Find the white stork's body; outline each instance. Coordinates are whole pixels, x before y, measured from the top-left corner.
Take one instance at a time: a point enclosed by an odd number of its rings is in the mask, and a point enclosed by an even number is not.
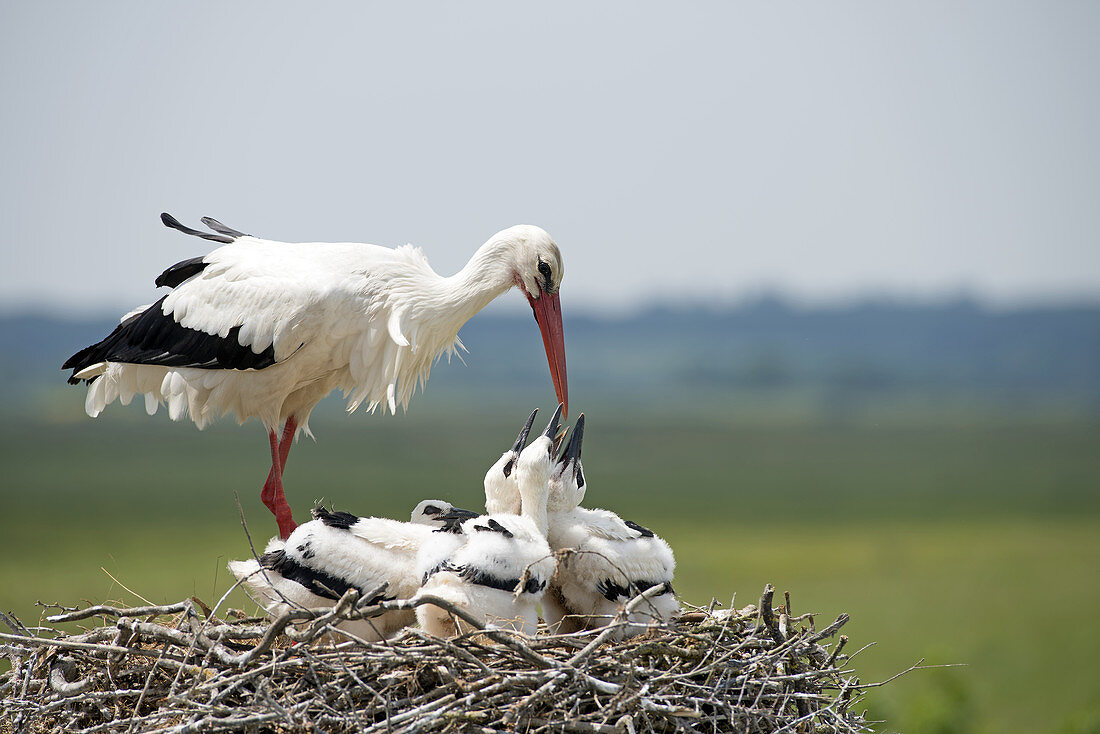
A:
[[[315,519],[297,527],[286,540],[273,539],[260,560],[230,561],[229,570],[247,586],[269,613],[276,616],[292,606],[311,608],[331,606],[347,589],[356,588],[362,596],[372,593],[385,583],[387,588],[374,599],[409,599],[421,585],[415,562],[421,549],[450,535],[425,522],[402,522],[386,518],[362,517],[316,508]],[[412,611],[392,611],[368,620],[344,621],[338,627],[367,640],[374,641],[387,638],[416,620]]]
[[[554,571],[555,564],[546,540],[546,498],[551,467],[550,452],[561,409],[560,405],[547,430],[520,454],[513,471],[521,502],[520,514],[502,513],[490,514],[467,520],[461,524],[461,534],[450,539],[449,546],[435,544],[420,554],[418,565],[425,578],[420,593],[439,596],[468,611],[484,623],[507,628],[532,636],[537,633],[538,617],[536,607]],[[466,630],[443,610],[428,603],[417,607],[417,618],[422,628],[438,636],[451,636]]]
[[[665,541],[641,526],[628,527],[616,514],[603,510],[592,510],[578,507],[566,513],[551,513],[549,542],[553,551],[569,548],[576,552],[562,556],[555,576],[544,598],[544,614],[550,629],[561,632],[604,627],[614,620],[621,607],[638,594],[656,585],[664,589],[630,613],[618,638],[640,634],[651,621],[669,622],[680,610],[671,584],[675,567],[673,552]]]
[[[284,539],[295,526],[282,492],[282,472],[294,436],[309,431],[308,420],[314,405],[335,388],[344,391],[349,413],[361,406],[393,412],[407,405],[418,386],[423,386],[436,359],[462,346],[457,335],[461,325],[495,298],[516,285],[526,293],[541,328],[556,392],[567,403],[567,383],[558,289],[563,271],[560,253],[546,231],[522,224],[499,232],[477,250],[463,270],[448,278],[434,273],[420,249],[409,245],[394,249],[359,243],[281,243],[246,235],[204,218],[217,235],[190,230],[164,214],[166,225],[226,244],[205,256],[176,264],[156,280],[174,289],[156,303],[128,314],[111,336],[69,358],[64,367],[74,369],[70,382],[89,381],[85,410],[93,418],[116,399],[125,404],[140,393],[150,414],[164,402],[173,421],[188,417],[200,428],[230,412],[241,422],[258,417],[269,433],[273,465],[264,489],[264,501],[276,515]]]
[[[623,637],[639,633],[653,620],[668,621],[680,611],[671,584],[675,567],[673,553],[667,543],[651,531],[608,510],[579,507],[587,488],[580,457],[585,417],[580,414],[571,437],[549,480],[548,501],[548,542],[552,550],[570,549],[574,551],[559,558],[556,572],[543,599],[544,618],[552,631],[565,632],[603,627],[612,621],[622,605],[638,594],[658,584],[665,588],[630,614],[619,636]]]

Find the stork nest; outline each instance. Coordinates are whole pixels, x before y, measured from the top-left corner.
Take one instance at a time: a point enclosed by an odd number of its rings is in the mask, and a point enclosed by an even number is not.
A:
[[[694,608],[670,626],[659,626],[626,641],[614,641],[614,627],[592,632],[531,638],[491,627],[445,641],[411,627],[394,640],[368,644],[334,628],[334,624],[416,604],[407,600],[364,606],[352,590],[331,609],[289,611],[271,622],[230,610],[224,620],[195,598],[168,606],[125,608],[94,606],[46,617],[50,626],[96,619],[96,625],[74,635],[51,626],[28,629],[10,616],[0,614],[13,633],[0,635],[0,660],[10,661],[11,669],[0,676],[0,732],[146,732],[293,731],[372,732],[495,731],[646,732],[868,732],[871,726],[855,709],[866,689],[846,666],[845,637],[830,641],[849,618],[843,614],[822,630],[816,629],[812,615],[791,616],[789,603],[773,608],[773,587],[767,586],[759,604],[738,609]],[[472,618],[441,600],[432,600],[470,623]],[[628,608],[647,601],[643,593]]]

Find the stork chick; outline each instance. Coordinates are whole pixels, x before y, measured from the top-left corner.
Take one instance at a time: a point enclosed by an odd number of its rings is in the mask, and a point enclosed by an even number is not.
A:
[[[537,407],[530,415],[513,446],[502,454],[500,458],[487,472],[484,479],[485,506],[487,514],[520,514],[521,508],[520,496],[514,471],[520,453],[526,446],[530,430],[538,411]]]
[[[435,525],[424,522],[402,522],[386,518],[360,517],[344,512],[331,512],[319,506],[312,511],[315,519],[297,527],[285,541],[274,539],[259,560],[229,562],[229,570],[248,588],[269,613],[276,616],[290,608],[313,608],[330,606],[352,587],[365,596],[386,583],[384,591],[374,598],[361,600],[367,603],[412,597],[419,586],[416,564],[417,552],[438,536]],[[416,620],[412,611],[391,611],[370,619],[343,621],[338,627],[367,641],[387,639]],[[414,512],[423,514],[422,502]],[[428,504],[447,504],[432,500]]]
[[[559,558],[556,572],[544,597],[543,608],[545,620],[552,631],[567,632],[604,627],[612,621],[622,605],[638,594],[660,584],[665,589],[631,612],[617,637],[622,638],[642,632],[651,621],[670,621],[680,610],[671,585],[676,563],[671,548],[650,530],[606,510],[579,507],[587,489],[581,463],[584,417],[582,413],[578,418],[571,437],[551,475],[548,494],[548,541]],[[557,554],[562,549],[571,549],[571,553]]]
[[[411,523],[429,525],[435,529],[455,533],[459,532],[462,522],[473,517],[478,517],[479,513],[455,507],[446,501],[440,500],[422,500],[414,509],[411,514]]]
[[[485,624],[508,628],[532,636],[537,633],[538,617],[536,607],[554,570],[554,561],[546,541],[547,523],[546,508],[548,485],[552,465],[551,452],[558,429],[562,408],[560,404],[545,432],[524,449],[515,462],[514,473],[520,499],[520,514],[496,513],[467,520],[461,524],[461,536],[452,539],[453,549],[444,557],[434,556],[429,552],[421,552],[419,565],[424,574],[424,582],[419,594],[438,596],[468,611]],[[417,618],[424,630],[445,638],[468,630],[444,610],[431,604],[423,604],[417,608]]]

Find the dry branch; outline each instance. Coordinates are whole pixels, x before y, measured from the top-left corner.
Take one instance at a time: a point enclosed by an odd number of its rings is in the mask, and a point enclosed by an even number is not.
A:
[[[0,634],[0,660],[10,660],[13,669],[0,675],[0,733],[63,731],[74,734],[115,731],[172,733],[231,731],[434,732],[438,731],[717,732],[868,732],[871,728],[854,710],[865,687],[844,666],[849,657],[819,644],[847,622],[847,614],[819,633],[790,615],[790,598],[776,611],[769,585],[758,607],[715,611],[715,605],[689,611],[673,626],[655,626],[639,637],[614,642],[614,629],[534,638],[478,625],[476,619],[439,598],[360,605],[355,591],[344,596],[333,608],[290,610],[268,624],[221,620],[197,599],[159,607],[89,607],[48,617],[53,625],[95,618],[100,626],[73,636],[53,628],[37,628],[34,635],[12,618],[12,634]],[[414,628],[386,643],[366,643],[336,629],[337,623],[431,602],[470,624],[473,632],[443,641]],[[623,625],[628,611],[649,601],[644,593],[629,602],[612,624]]]

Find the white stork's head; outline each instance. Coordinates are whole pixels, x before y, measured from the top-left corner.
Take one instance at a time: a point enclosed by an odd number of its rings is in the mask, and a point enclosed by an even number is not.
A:
[[[427,499],[418,503],[411,514],[411,523],[421,524],[435,525],[439,516],[453,509],[452,505],[445,501],[441,500]]]
[[[553,468],[549,481],[548,509],[552,511],[567,512],[579,506],[585,495],[586,485],[581,462],[581,449],[584,427],[584,415],[582,412],[578,417],[569,441]]]
[[[563,404],[563,415],[568,416],[568,389],[564,339],[559,292],[564,272],[564,266],[559,248],[546,231],[534,225],[516,225],[496,234],[490,242],[503,245],[511,272],[511,282],[524,292],[532,308],[541,332],[552,378],[559,402]]]
[[[542,294],[555,295],[559,290],[564,272],[564,268],[560,250],[547,231],[537,226],[531,225],[515,225],[494,235],[494,240],[507,242],[512,256],[513,277],[515,285],[524,291],[528,298],[537,300]]]
[[[477,517],[478,513],[455,507],[446,501],[430,499],[421,501],[411,513],[411,523],[428,525],[440,530],[451,532],[458,532],[462,522],[473,517]]]
[[[484,489],[486,500],[486,511],[491,514],[506,512],[518,514],[519,502],[519,494],[515,479],[515,465],[520,453],[526,445],[529,433],[538,409],[536,408],[530,415],[513,446],[502,454],[500,458],[487,472],[484,479]]]

